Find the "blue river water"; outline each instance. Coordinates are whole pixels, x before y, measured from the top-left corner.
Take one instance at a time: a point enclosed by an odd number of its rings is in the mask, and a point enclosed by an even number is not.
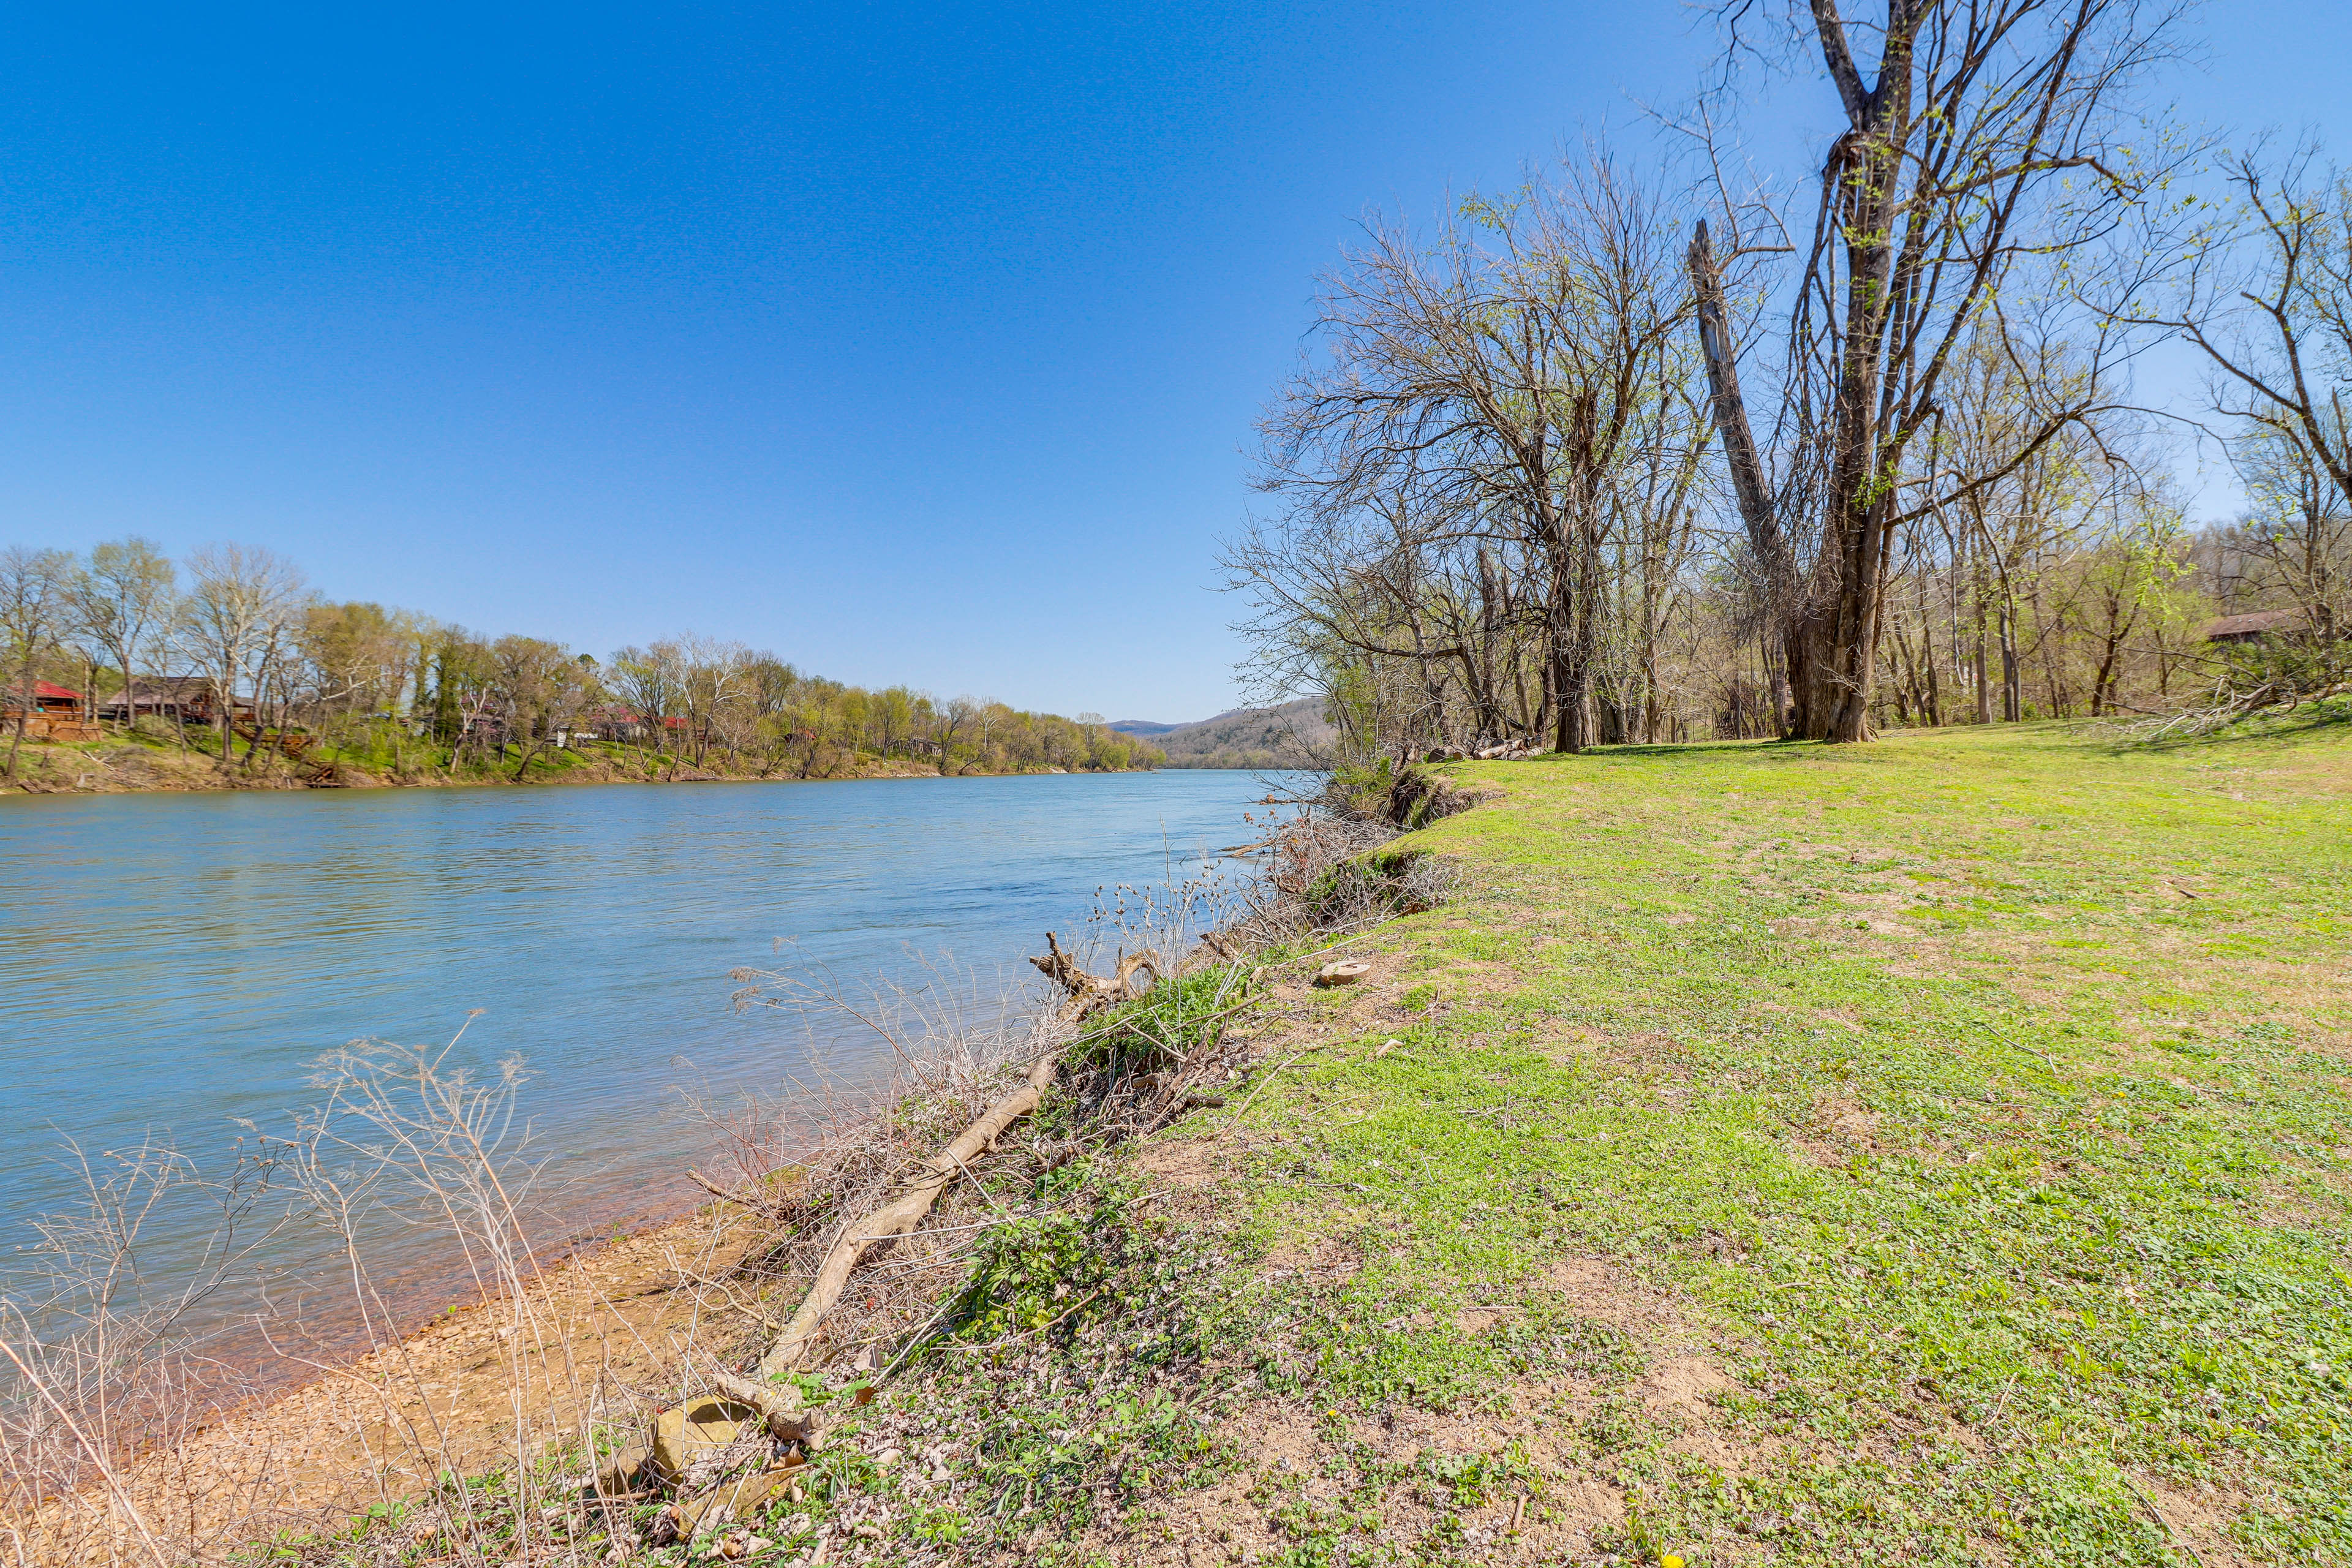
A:
[[[944,954],[982,974],[1022,973],[1048,927],[1070,936],[1106,884],[1178,881],[1251,833],[1244,820],[1266,786],[1244,772],[770,784],[41,796],[0,798],[0,1252],[24,1243],[33,1216],[72,1207],[81,1185],[66,1141],[95,1154],[156,1134],[203,1165],[218,1164],[247,1127],[280,1131],[308,1100],[320,1056],[358,1038],[427,1045],[466,1031],[453,1059],[485,1065],[519,1055],[531,1074],[520,1099],[552,1184],[597,1220],[684,1207],[699,1195],[682,1176],[708,1136],[687,1099],[782,1098],[815,1076],[870,1079],[884,1069],[878,1040],[730,1004],[738,966],[824,968],[844,987],[923,973],[920,959]],[[163,1271],[204,1237],[184,1215],[149,1237],[144,1268]]]

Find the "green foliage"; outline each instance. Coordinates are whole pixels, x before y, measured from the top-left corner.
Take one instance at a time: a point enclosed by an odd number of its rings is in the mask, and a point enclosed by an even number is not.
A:
[[[1360,1417],[1396,1402],[1457,1413],[1522,1408],[1530,1389],[1577,1388],[1578,1407],[1535,1405],[1560,1454],[1627,1492],[1626,1554],[1695,1554],[1694,1542],[1769,1535],[1780,1561],[2175,1563],[2179,1555],[2137,1488],[2210,1489],[2248,1559],[2352,1563],[2352,1191],[2343,1184],[2352,1101],[2334,1046],[2352,1026],[2339,975],[2352,954],[2339,892],[2352,868],[2352,731],[2300,727],[2156,753],[2045,730],[1910,733],[1869,749],[1729,745],[1622,752],[1465,770],[1509,799],[1434,826],[1423,841],[1468,867],[1478,898],[1391,927],[1416,980],[1407,1049],[1375,1058],[1379,1026],[1277,1077],[1249,1112],[1256,1163],[1238,1189],[1286,1251],[1356,1259],[1342,1283],[1275,1279],[1253,1298],[1265,1385]],[[1594,1259],[1693,1334],[1723,1375],[1704,1416],[1742,1455],[1736,1477],[1693,1458],[1674,1420],[1638,1395],[1652,1352],[1544,1282]]]
[[[1393,762],[1384,755],[1367,761],[1348,761],[1333,770],[1323,797],[1330,808],[1343,815],[1373,819],[1385,819],[1388,797],[1397,780]]]
[[[1113,1260],[1099,1247],[1101,1228],[1118,1225],[1131,1193],[1120,1184],[1110,1184],[1090,1191],[1083,1206],[1055,1208],[1007,1219],[982,1231],[975,1248],[975,1263],[953,1315],[959,1332],[968,1339],[992,1340],[1010,1332],[1033,1332],[1051,1326],[1074,1325],[1104,1288]],[[1049,1177],[1048,1187],[1085,1182],[1084,1170]]]

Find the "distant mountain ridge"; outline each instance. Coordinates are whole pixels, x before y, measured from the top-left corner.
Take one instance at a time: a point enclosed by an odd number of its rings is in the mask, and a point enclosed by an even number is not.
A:
[[[1108,728],[1150,741],[1167,755],[1166,766],[1176,768],[1280,769],[1326,766],[1337,731],[1324,718],[1322,700],[1307,698],[1276,706],[1235,709],[1199,721],[1174,724],[1132,719],[1112,722]]]

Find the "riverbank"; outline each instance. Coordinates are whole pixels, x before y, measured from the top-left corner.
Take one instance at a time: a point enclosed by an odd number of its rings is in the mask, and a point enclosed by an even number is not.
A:
[[[162,739],[110,737],[97,742],[29,742],[18,752],[16,773],[0,778],[0,794],[111,794],[145,792],[722,782],[764,782],[1067,773],[1066,767],[1025,767],[1001,772],[962,763],[945,775],[940,764],[911,758],[835,752],[798,763],[742,763],[713,755],[700,761],[610,742],[583,742],[486,766],[467,762],[453,773],[446,765],[341,754],[330,748],[291,759],[266,750],[248,762],[243,752],[226,767],[213,752]],[[1149,765],[1102,772],[1151,771]]]
[[[1450,770],[1495,797],[1378,852],[1387,868],[1434,855],[1459,870],[1453,900],[1383,924],[1345,949],[1369,971],[1347,987],[1311,985],[1319,955],[1265,954],[1245,995],[1171,1032],[1146,1001],[1125,1030],[1234,1076],[1147,1136],[1064,1148],[1116,1053],[1098,1042],[1066,1058],[1061,1097],[952,1187],[924,1243],[860,1272],[861,1319],[800,1394],[839,1414],[782,1491],[699,1542],[663,1542],[664,1494],[563,1516],[563,1533],[510,1541],[511,1560],[684,1563],[693,1550],[756,1562],[1221,1563],[2051,1562],[2152,1564],[2352,1562],[2352,1035],[2342,976],[2352,955],[2352,728],[2338,719],[2171,748],[2128,748],[2050,726],[1915,732],[1874,745],[1646,747]],[[416,1517],[289,1547],[304,1563],[375,1563],[417,1544]],[[776,1235],[824,1240],[839,1223],[785,1212]],[[906,1130],[903,1159],[937,1146],[924,1125]]]

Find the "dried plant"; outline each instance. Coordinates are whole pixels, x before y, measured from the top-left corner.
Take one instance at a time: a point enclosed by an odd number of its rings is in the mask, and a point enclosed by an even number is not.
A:
[[[179,1151],[153,1140],[92,1156],[68,1142],[67,1159],[79,1179],[84,1201],[77,1210],[35,1218],[34,1237],[0,1290],[0,1352],[10,1364],[0,1379],[0,1510],[10,1552],[22,1563],[155,1559],[188,1531],[162,1497],[136,1495],[126,1459],[135,1454],[170,1456],[205,1418],[246,1394],[249,1382],[217,1352],[227,1327],[211,1309],[224,1296],[250,1288],[288,1221],[274,1188],[274,1162],[241,1147],[226,1178],[207,1178]],[[205,1238],[198,1251],[162,1275],[146,1267],[154,1232],[184,1227]]]

